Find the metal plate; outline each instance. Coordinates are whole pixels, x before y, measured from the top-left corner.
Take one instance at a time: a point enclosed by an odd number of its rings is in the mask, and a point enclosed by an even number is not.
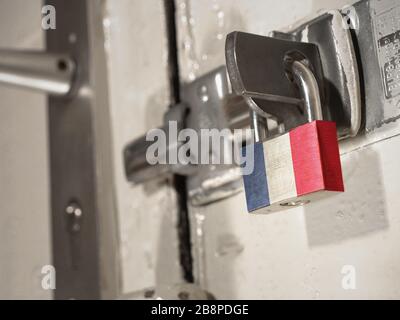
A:
[[[182,101],[190,107],[190,112],[187,119],[187,127],[200,132],[201,129],[212,128],[221,130],[231,127],[235,118],[233,114],[236,112],[238,119],[244,113],[245,117],[244,122],[249,121],[248,112],[248,108],[244,101],[236,96],[233,96],[230,88],[225,67],[220,67],[191,83],[184,85],[182,89]],[[188,182],[187,182],[189,198],[192,205],[204,205],[230,196],[242,190],[242,182],[240,178],[240,168],[235,165],[205,165],[199,165],[196,174],[188,177]]]
[[[101,7],[99,1],[65,0],[46,1],[57,9],[57,26],[55,30],[47,30],[47,51],[51,53],[62,52],[70,55],[77,62],[78,72],[75,89],[69,97],[49,97],[48,101],[51,174],[51,199],[53,250],[53,262],[56,269],[57,280],[55,299],[93,299],[117,296],[119,281],[117,234],[115,216],[111,150],[107,88],[107,76],[102,33]],[[72,216],[72,212],[78,212],[78,215]]]
[[[344,29],[342,16],[338,9],[324,14],[288,32],[290,34],[274,33],[273,35],[279,37],[289,38],[295,41],[301,41],[317,44],[321,58],[323,77],[324,98],[323,105],[324,119],[336,121],[338,129],[338,135],[340,139],[354,136],[358,133],[361,123],[361,102],[360,83],[357,59],[354,48],[350,30],[345,28]]]
[[[227,77],[226,68],[222,66],[214,70],[190,83],[183,85],[181,91],[182,103],[173,107],[165,116],[165,125],[161,128],[169,138],[165,153],[175,152],[184,144],[175,140],[169,133],[169,121],[174,121],[177,125],[176,129],[181,130],[184,121],[187,128],[194,130],[201,136],[201,129],[217,129],[219,133],[224,129],[238,129],[248,127],[250,123],[248,106],[242,97],[233,94]],[[126,176],[128,180],[134,183],[141,183],[153,179],[164,179],[166,175],[177,174],[188,176],[188,192],[191,205],[204,205],[229,196],[239,191],[242,187],[239,166],[232,164],[223,165],[201,164],[194,164],[190,165],[184,164],[164,164],[150,165],[146,157],[147,148],[154,142],[146,140],[146,136],[142,136],[127,145],[124,150],[124,157]],[[198,150],[198,158],[201,159],[202,150]],[[206,152],[213,152],[210,145]]]
[[[359,23],[358,27],[353,32],[353,38],[356,45],[356,50],[362,75],[363,93],[363,105],[365,116],[365,131],[370,132],[388,123],[394,122],[400,118],[399,104],[400,104],[398,72],[399,68],[399,40],[398,36],[400,31],[400,3],[394,0],[370,1],[360,1],[354,5],[355,14],[357,15]]]

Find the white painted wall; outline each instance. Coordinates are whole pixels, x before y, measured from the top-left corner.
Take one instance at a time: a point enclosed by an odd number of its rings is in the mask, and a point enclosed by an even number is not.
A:
[[[41,267],[51,263],[51,258],[48,160],[47,141],[47,119],[46,98],[43,94],[32,93],[0,86],[0,299],[51,299],[52,293],[41,288]],[[39,49],[43,48],[44,39],[41,27],[41,0],[30,1],[20,0],[0,0],[0,48],[22,48]]]

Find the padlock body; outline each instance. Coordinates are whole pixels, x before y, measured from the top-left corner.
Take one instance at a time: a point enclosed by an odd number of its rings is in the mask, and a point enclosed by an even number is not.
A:
[[[344,190],[336,127],[334,122],[317,120],[298,127],[285,134],[262,143],[255,143],[254,148],[254,171],[248,175],[243,175],[248,212],[266,213],[286,209],[291,206],[307,203]],[[249,159],[247,151],[251,149],[247,147],[242,151],[245,159]],[[266,209],[257,211],[262,208]]]

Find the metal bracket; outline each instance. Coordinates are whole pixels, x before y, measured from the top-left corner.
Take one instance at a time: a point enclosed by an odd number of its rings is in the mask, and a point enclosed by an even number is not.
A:
[[[225,67],[220,67],[190,83],[183,85],[182,90],[182,104],[173,107],[165,118],[166,124],[161,129],[168,133],[168,120],[175,120],[178,128],[184,126],[192,129],[199,133],[201,129],[232,129],[248,127],[250,122],[247,104],[243,98],[232,93]],[[142,136],[131,143],[124,150],[125,167],[127,179],[134,183],[142,183],[157,177],[161,178],[171,174],[180,174],[188,176],[188,192],[191,205],[204,205],[222,199],[240,191],[242,186],[240,179],[240,168],[235,165],[181,165],[150,165],[146,159],[146,149],[152,143],[146,140],[146,136]],[[166,152],[167,153],[179,148],[181,144],[169,141]]]
[[[339,139],[343,139],[356,136],[360,130],[362,118],[361,93],[361,83],[357,60],[351,31],[348,27],[344,27],[344,19],[342,13],[338,10],[333,10],[319,16],[312,20],[299,26],[293,30],[288,31],[287,33],[293,41],[301,41],[317,45],[320,52],[323,75],[323,86],[325,98],[323,105],[324,119],[335,121],[338,128],[338,135]],[[282,36],[282,33],[275,33],[274,36]]]
[[[286,56],[294,53],[302,55],[312,68],[320,88],[324,119],[337,122],[339,140],[354,136],[358,133],[361,123],[361,112],[360,81],[358,71],[357,62],[350,30],[343,28],[343,19],[340,11],[333,11],[322,15],[286,33],[278,32],[271,33],[274,38],[254,35],[241,32],[233,32],[227,36],[226,49],[226,60],[232,86],[237,94],[242,95],[246,98],[250,107],[262,116],[274,115],[285,124],[286,131],[305,123],[306,119],[293,106],[299,104],[300,93],[294,91],[282,65]]]
[[[198,133],[202,129],[236,129],[245,128],[250,126],[250,117],[245,99],[233,93],[225,67],[220,67],[201,77],[191,83],[184,86],[182,92],[182,99],[186,104],[190,106],[190,112],[187,119],[187,127],[195,129]],[[223,199],[241,191],[242,187],[240,168],[234,164],[208,165],[204,164],[198,166],[196,174],[188,177],[188,193],[191,204],[196,206],[205,205]]]
[[[73,89],[68,96],[49,96],[48,101],[51,174],[51,199],[53,246],[53,259],[57,274],[57,288],[55,294],[55,299],[85,299],[114,298],[119,295],[120,281],[119,274],[118,231],[116,221],[115,197],[111,138],[110,117],[108,103],[108,89],[106,63],[102,25],[102,12],[98,2],[77,0],[48,0],[47,3],[53,5],[57,11],[57,29],[46,31],[47,54],[64,53],[76,62],[77,68]]]

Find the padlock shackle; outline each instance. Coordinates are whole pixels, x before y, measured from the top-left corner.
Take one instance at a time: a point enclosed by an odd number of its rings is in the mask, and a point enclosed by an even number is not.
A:
[[[308,65],[302,61],[289,59],[291,60],[286,61],[287,65],[295,83],[298,86],[303,104],[304,112],[307,117],[307,121],[311,122],[315,120],[322,120],[323,116],[321,103],[321,99],[318,84],[316,78]],[[254,131],[255,142],[261,142],[266,138],[267,130],[267,119],[259,114],[254,110],[250,110],[251,127]]]
[[[302,100],[304,103],[304,111],[307,116],[307,121],[311,122],[315,120],[322,120],[323,118],[320,93],[317,81],[311,69],[307,65],[302,62],[298,61],[293,61],[290,66],[291,71],[295,82],[299,88]]]
[[[261,142],[265,140],[267,138],[268,132],[267,118],[264,117],[260,115],[255,111],[251,109],[250,110],[250,116],[251,124],[250,122],[251,127],[254,131],[254,142]]]

